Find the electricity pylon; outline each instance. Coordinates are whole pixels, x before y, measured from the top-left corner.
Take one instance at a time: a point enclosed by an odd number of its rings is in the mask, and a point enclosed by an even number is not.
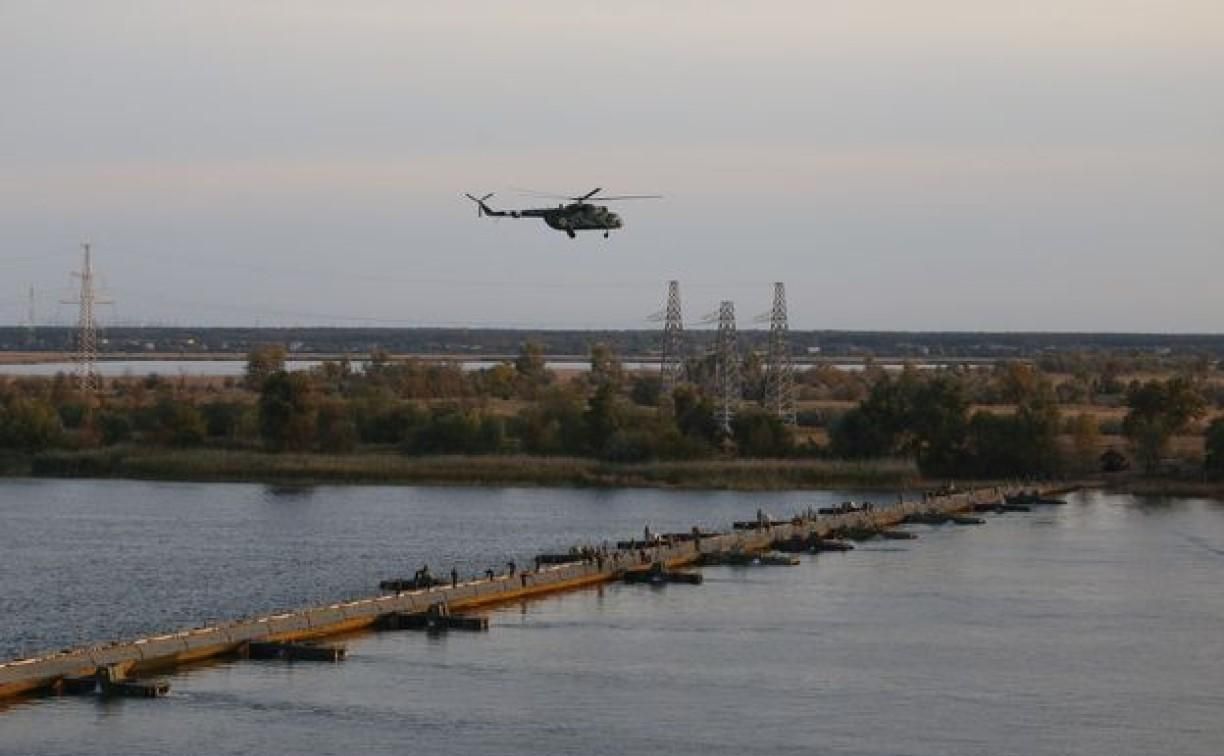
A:
[[[788,318],[784,282],[775,282],[773,304],[770,319],[770,329],[768,345],[765,404],[767,409],[788,425],[796,425],[796,409],[794,391],[794,367],[788,339]]]
[[[715,385],[718,401],[718,418],[722,431],[729,436],[732,432],[732,425],[742,394],[734,305],[733,301],[722,301],[719,308],[715,350]]]
[[[684,370],[684,338],[680,294],[678,281],[673,280],[668,282],[668,294],[665,312],[661,365],[661,377],[664,394],[670,397],[677,384],[683,380]]]
[[[36,328],[35,289],[31,284],[28,289],[27,337],[27,342],[29,346],[33,346],[36,342]]]
[[[90,243],[83,243],[83,262],[81,272],[72,274],[80,279],[80,290],[77,300],[64,300],[64,304],[79,304],[77,343],[78,348],[75,358],[79,388],[82,393],[91,398],[96,395],[99,388],[99,376],[97,370],[97,333],[94,311],[95,304],[108,304],[109,300],[99,299],[95,292]]]

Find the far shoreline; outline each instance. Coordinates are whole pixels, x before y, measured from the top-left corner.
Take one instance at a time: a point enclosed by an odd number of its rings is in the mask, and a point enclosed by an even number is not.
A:
[[[587,458],[510,455],[440,456],[414,457],[387,451],[346,454],[300,453],[273,453],[249,450],[118,447],[80,451],[56,451],[0,458],[0,476],[42,479],[120,479],[192,482],[240,482],[295,486],[326,485],[406,485],[494,487],[624,488],[760,492],[790,490],[934,490],[950,482],[923,477],[912,461],[893,459],[853,461],[820,459],[733,459],[632,463],[613,463]],[[1194,497],[1224,500],[1224,480],[1125,476],[1103,479],[1065,481],[1070,485],[1142,496]],[[1004,482],[975,479],[953,479],[959,487],[994,485]]]

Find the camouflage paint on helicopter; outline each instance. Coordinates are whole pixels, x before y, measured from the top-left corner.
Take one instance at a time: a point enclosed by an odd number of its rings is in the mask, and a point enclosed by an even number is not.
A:
[[[588,203],[602,188],[597,188],[579,197],[560,197],[570,202],[553,208],[532,208],[502,211],[492,209],[486,203],[493,193],[478,197],[469,194],[465,195],[478,205],[478,216],[521,218],[541,218],[551,228],[564,232],[571,238],[575,238],[576,232],[589,230],[602,231],[606,239],[611,230],[624,227],[619,214],[609,211],[606,206]],[[598,197],[599,201],[611,201],[657,198],[661,195],[622,195],[624,196]]]

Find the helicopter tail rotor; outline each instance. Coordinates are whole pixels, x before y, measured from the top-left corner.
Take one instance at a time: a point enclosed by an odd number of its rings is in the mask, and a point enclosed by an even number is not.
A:
[[[469,193],[465,193],[465,196],[477,204],[477,211],[478,217],[482,217],[487,212],[487,208],[485,202],[494,195],[494,193],[490,193],[478,198]]]

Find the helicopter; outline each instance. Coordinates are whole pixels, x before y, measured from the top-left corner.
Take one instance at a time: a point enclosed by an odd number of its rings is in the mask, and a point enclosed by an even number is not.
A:
[[[494,210],[485,202],[495,195],[490,193],[480,197],[469,194],[464,195],[477,204],[478,217],[542,218],[550,228],[565,232],[571,239],[576,237],[576,232],[590,230],[603,231],[604,238],[608,238],[611,230],[623,228],[623,222],[618,214],[609,211],[606,206],[593,204],[588,200],[596,199],[601,202],[637,199],[658,199],[662,195],[647,195],[595,196],[603,190],[598,187],[583,195],[576,197],[556,197],[567,200],[569,204],[560,204],[554,208],[530,208],[518,210]]]

